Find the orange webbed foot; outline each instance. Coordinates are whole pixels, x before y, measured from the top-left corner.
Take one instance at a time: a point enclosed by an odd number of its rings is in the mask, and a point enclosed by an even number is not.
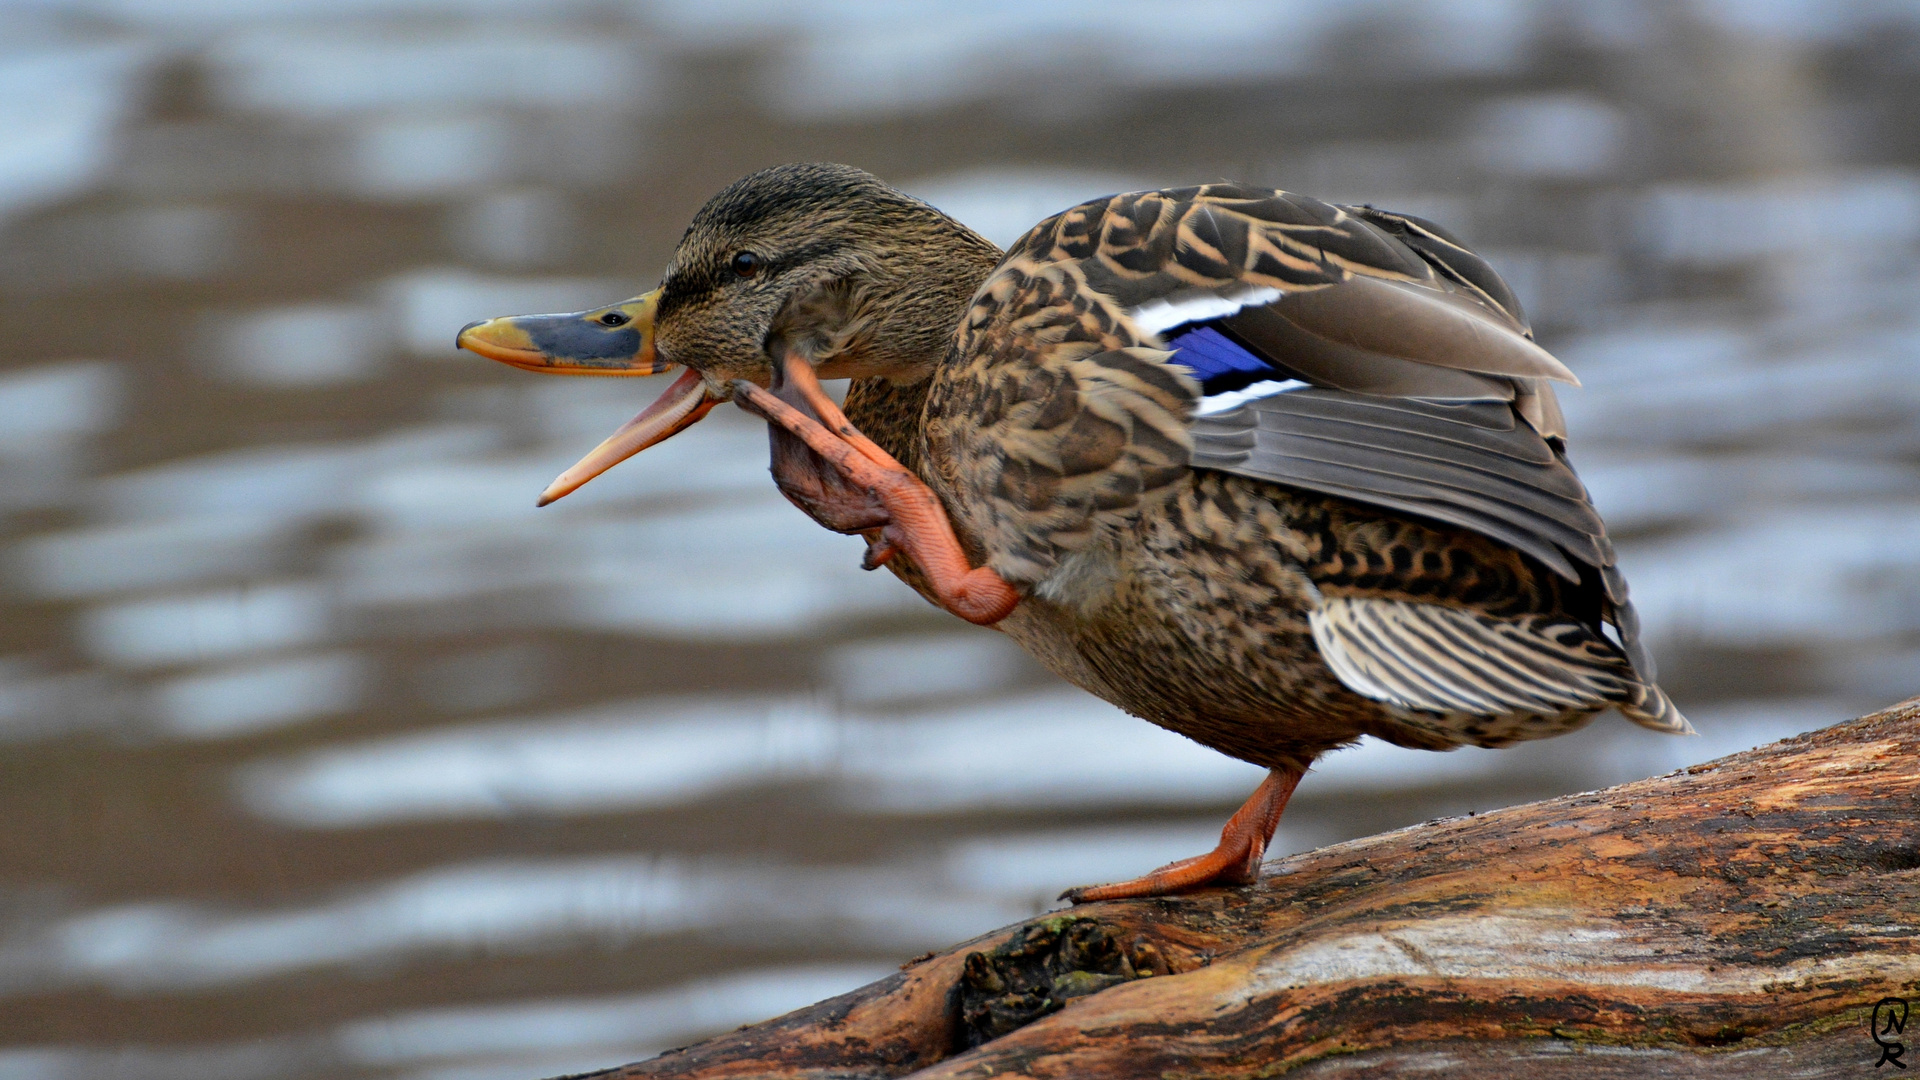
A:
[[[920,567],[944,608],[969,621],[988,626],[1006,617],[1019,602],[1019,593],[993,570],[970,564],[937,497],[922,481],[853,426],[820,386],[809,363],[789,353],[775,367],[782,378],[774,391],[740,379],[734,383],[738,403],[805,447],[774,437],[774,471],[783,493],[822,524],[837,531],[866,533],[870,545],[863,565],[872,570],[903,551]]]
[[[1168,864],[1138,878],[1116,883],[1079,887],[1066,891],[1059,897],[1075,904],[1106,900],[1162,896],[1209,886],[1247,885],[1256,881],[1265,851],[1284,808],[1305,770],[1274,769],[1228,822],[1214,851]]]
[[[832,465],[806,441],[779,422],[769,422],[771,469],[777,488],[792,503],[825,528],[845,534],[866,534],[873,545],[890,519],[886,508],[870,486],[853,482],[845,471]],[[772,392],[805,420],[819,421],[788,380],[777,382]],[[750,411],[766,415],[742,397],[742,405]],[[878,565],[870,546],[868,570]]]

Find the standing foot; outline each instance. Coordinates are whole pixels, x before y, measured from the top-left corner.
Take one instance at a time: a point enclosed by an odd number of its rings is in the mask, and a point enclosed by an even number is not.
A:
[[[1070,889],[1060,896],[1076,904],[1096,901],[1168,895],[1212,885],[1245,885],[1256,881],[1265,851],[1282,813],[1305,770],[1274,769],[1228,822],[1215,849],[1206,854],[1176,861],[1138,878],[1121,882]]]

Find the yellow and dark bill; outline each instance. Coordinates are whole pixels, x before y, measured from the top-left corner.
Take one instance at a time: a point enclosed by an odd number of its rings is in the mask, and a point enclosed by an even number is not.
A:
[[[654,342],[654,316],[659,294],[657,290],[619,304],[575,313],[522,315],[477,321],[460,329],[456,346],[525,370],[555,374],[646,376],[664,372],[675,365],[659,361]],[[668,438],[701,419],[718,402],[698,372],[688,369],[655,401],[560,476],[542,492],[537,505],[548,505],[620,462]]]

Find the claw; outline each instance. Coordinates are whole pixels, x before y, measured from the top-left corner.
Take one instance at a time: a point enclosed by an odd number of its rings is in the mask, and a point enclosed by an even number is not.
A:
[[[875,570],[886,564],[898,553],[898,549],[885,537],[883,533],[869,537],[869,545],[862,559],[862,569],[869,571]]]

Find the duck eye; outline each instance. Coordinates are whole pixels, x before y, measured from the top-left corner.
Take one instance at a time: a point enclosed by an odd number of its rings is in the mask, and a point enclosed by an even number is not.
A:
[[[749,278],[754,276],[759,270],[761,266],[761,258],[752,251],[741,251],[733,256],[730,263],[730,267],[733,273],[741,278]]]
[[[608,327],[616,327],[626,324],[630,319],[624,312],[611,311],[602,315],[597,321]]]

